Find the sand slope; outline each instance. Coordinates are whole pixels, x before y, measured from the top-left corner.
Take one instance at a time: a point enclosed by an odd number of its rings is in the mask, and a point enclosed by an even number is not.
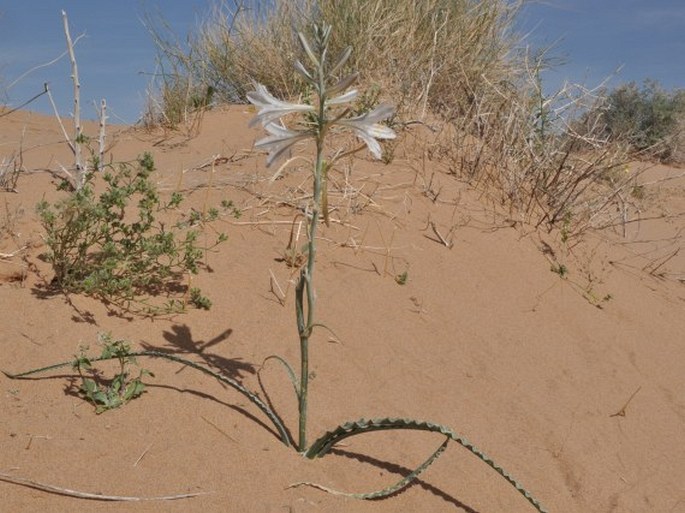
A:
[[[401,147],[390,166],[360,158],[332,174],[332,226],[322,227],[316,280],[319,319],[335,330],[338,340],[322,329],[313,338],[309,439],[343,422],[361,417],[401,416],[445,423],[474,442],[530,489],[552,512],[685,513],[685,253],[682,249],[684,180],[661,180],[682,172],[659,166],[642,175],[648,191],[641,222],[629,223],[626,231],[594,233],[568,253],[551,236],[512,226],[467,187],[440,171],[438,163],[423,163]],[[174,502],[110,503],[72,499],[0,481],[3,511],[337,512],[458,511],[485,513],[534,511],[524,498],[479,460],[455,444],[409,489],[386,500],[362,502],[291,484],[308,480],[345,491],[364,492],[388,485],[422,462],[441,442],[440,435],[389,432],[348,439],[336,453],[311,462],[281,444],[260,413],[245,398],[188,368],[160,360],[140,361],[155,373],[146,394],[119,410],[98,415],[69,389],[73,374],[68,368],[33,380],[13,381],[0,376],[0,472],[90,493],[149,496],[201,492],[207,495]],[[143,151],[152,151],[158,167],[155,177],[164,193],[181,190],[195,209],[230,199],[243,210],[239,221],[226,215],[218,224],[230,240],[206,257],[210,270],[193,279],[213,301],[213,308],[155,320],[115,315],[94,299],[50,292],[51,269],[38,256],[45,250],[33,206],[42,198],[57,199],[52,171],[71,160],[54,120],[22,111],[0,119],[0,154],[7,155],[23,144],[25,173],[20,177],[16,193],[1,192],[2,254],[27,249],[0,262],[0,369],[18,371],[69,359],[83,343],[94,347],[98,332],[110,332],[139,346],[182,352],[197,361],[218,366],[253,390],[260,390],[256,372],[268,355],[277,354],[297,365],[298,349],[294,317],[293,270],[280,260],[288,243],[294,213],[309,193],[307,163],[297,159],[278,179],[250,149],[259,132],[245,128],[251,114],[243,106],[208,112],[196,137],[113,127],[110,140],[114,160],[129,159]],[[270,361],[261,374],[269,397],[291,431],[296,431],[296,402],[283,368]],[[556,258],[570,266],[567,280],[552,272],[543,241],[554,248]],[[424,192],[424,184],[434,170],[440,195],[435,203]],[[271,290],[271,272],[286,295],[282,304]],[[451,232],[451,250],[437,240],[430,223],[444,236]],[[407,284],[399,285],[394,277],[407,272]]]

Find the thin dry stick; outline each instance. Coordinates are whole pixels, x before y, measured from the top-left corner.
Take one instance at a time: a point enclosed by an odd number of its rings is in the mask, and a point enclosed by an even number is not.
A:
[[[649,270],[649,274],[653,275],[657,275],[657,271],[672,259],[679,254],[681,248],[679,246],[671,253],[665,257],[662,257],[661,261],[658,259],[643,267],[643,271]]]
[[[200,416],[200,418],[213,427],[223,435],[230,440],[237,443],[237,441],[222,429],[216,424],[203,416]]]
[[[14,87],[18,83],[31,73],[39,69],[50,66],[56,63],[65,56],[68,52],[68,50],[62,53],[57,57],[49,62],[38,65],[32,68],[25,72],[16,79],[6,87],[7,92]],[[80,34],[73,42],[74,47],[83,36],[84,38],[84,34]]]
[[[133,467],[136,467],[140,462],[143,458],[148,452],[152,446],[154,444],[150,443],[141,454],[135,462],[134,461]]]
[[[276,296],[280,304],[283,306],[285,305],[286,294],[280,286],[273,272],[269,268],[270,278],[271,292]],[[274,284],[279,293],[277,294],[274,288]]]
[[[101,99],[101,104],[99,120],[99,152],[98,167],[98,171],[102,171],[104,164],[105,141],[106,135],[106,121],[108,117],[106,113],[107,107],[105,99]]]
[[[237,226],[250,226],[271,225],[292,225],[292,221],[286,221],[274,220],[272,221],[229,221],[229,224]]]
[[[0,258],[5,259],[10,259],[12,258],[23,251],[29,246],[25,245],[11,253],[0,253]]]
[[[81,148],[81,142],[83,137],[80,119],[80,86],[77,63],[75,56],[73,44],[69,30],[67,14],[63,9],[62,14],[65,35],[72,69],[72,77],[74,93],[74,110],[73,114],[75,134],[73,149],[74,153],[76,172],[76,188],[79,189],[82,187],[85,177],[82,161]]]
[[[30,435],[25,450],[29,450],[31,447],[32,443],[34,439],[40,439],[51,440],[51,437],[48,435]]]
[[[72,152],[75,152],[75,147],[67,133],[58,111],[47,82],[44,85],[50,102],[54,112],[59,125],[61,129],[66,141]]]
[[[629,404],[641,389],[640,385],[633,393],[622,407],[622,408],[615,413],[610,415],[610,417],[618,417],[616,416],[625,417],[626,415],[626,410]]]
[[[442,244],[446,246],[447,248],[451,249],[453,245],[453,242],[451,241],[446,240],[446,238],[442,236],[440,232],[438,230],[436,225],[432,220],[430,223],[431,228],[434,233],[438,238]],[[453,229],[449,231],[448,237],[452,238],[451,237],[451,235],[453,231]]]
[[[176,500],[190,498],[208,494],[210,492],[202,492],[183,494],[153,497],[125,496],[107,495],[97,494],[69,489],[46,484],[20,477],[12,476],[5,473],[0,473],[0,481],[11,483],[55,494],[82,499],[115,502],[128,502],[159,501]]]

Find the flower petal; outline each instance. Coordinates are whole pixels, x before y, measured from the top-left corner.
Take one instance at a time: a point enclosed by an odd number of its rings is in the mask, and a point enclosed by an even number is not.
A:
[[[358,96],[358,92],[355,88],[342,95],[331,99],[326,101],[326,105],[337,105],[350,102]]]
[[[395,132],[389,127],[378,123],[375,123],[367,127],[367,133],[373,137],[379,139],[394,139],[396,136]]]
[[[385,120],[393,116],[395,112],[395,108],[390,104],[386,103],[382,103],[375,108],[371,111],[359,117],[364,117],[368,122],[375,123],[379,121]]]
[[[287,150],[297,142],[314,136],[312,133],[307,131],[301,132],[290,130],[283,126],[272,122],[265,125],[265,129],[272,135],[259,140],[255,144],[256,148],[268,151],[267,162],[267,168],[282,155]]]
[[[356,136],[363,140],[369,150],[375,158],[380,159],[382,155],[380,145],[376,139],[393,139],[397,136],[392,129],[377,122],[392,117],[395,111],[394,107],[388,104],[381,104],[373,110],[358,116],[350,118],[343,118],[336,121],[335,124],[346,126],[354,130]]]
[[[339,119],[336,123],[359,130],[365,131],[374,137],[386,139],[391,139],[395,137],[394,131],[389,127],[379,124],[378,121],[384,120],[390,117],[394,114],[394,107],[384,104],[371,111],[356,117]]]
[[[359,129],[355,129],[355,135],[361,139],[362,139],[373,156],[377,159],[381,159],[382,155],[381,149],[380,145],[377,140],[373,137],[367,132],[363,130]]]
[[[283,101],[278,99],[269,93],[266,87],[261,84],[255,84],[255,90],[246,94],[249,101],[259,108],[257,115],[249,122],[249,126],[254,126],[259,123],[265,126],[279,118],[291,113],[298,112],[306,112],[315,110],[313,106],[304,104],[296,104]]]

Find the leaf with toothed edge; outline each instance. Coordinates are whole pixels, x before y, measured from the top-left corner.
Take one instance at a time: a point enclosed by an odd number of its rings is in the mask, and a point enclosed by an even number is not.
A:
[[[506,471],[489,457],[465,438],[458,435],[448,427],[438,424],[411,419],[397,418],[383,418],[367,420],[363,418],[359,420],[342,424],[333,430],[327,432],[311,445],[309,449],[305,452],[305,456],[311,459],[324,456],[335,444],[348,437],[374,431],[402,429],[403,430],[419,430],[440,433],[464,447],[493,469],[526,498],[531,505],[540,513],[548,513],[538,500]],[[440,455],[436,453],[419,468],[398,484],[403,483],[401,487],[389,493],[394,493],[407,485],[418,476],[417,471],[422,472]],[[387,493],[383,495],[367,498],[377,498],[390,495]],[[317,488],[323,489],[325,487],[317,486]]]
[[[334,495],[342,496],[364,500],[370,500],[383,498],[394,494],[405,488],[428,468],[433,462],[439,458],[446,449],[450,439],[448,436],[443,443],[438,448],[425,462],[405,477],[396,483],[384,489],[367,493],[349,493],[340,491],[314,483],[306,482],[295,483],[289,487],[308,486],[313,487]]]

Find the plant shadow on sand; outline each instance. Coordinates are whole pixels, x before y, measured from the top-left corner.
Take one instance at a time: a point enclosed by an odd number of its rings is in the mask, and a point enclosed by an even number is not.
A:
[[[241,378],[248,374],[256,374],[257,370],[254,364],[244,362],[239,358],[228,358],[215,353],[207,352],[207,349],[229,339],[234,330],[230,328],[207,341],[193,339],[190,328],[186,325],[177,324],[172,326],[170,331],[163,331],[163,337],[169,343],[162,347],[157,346],[141,341],[141,347],[146,350],[163,352],[171,354],[184,355],[195,355],[201,358],[207,365],[216,369],[228,377],[235,379]]]
[[[82,309],[75,305],[69,294],[60,287],[52,280],[48,280],[44,273],[38,267],[35,263],[29,261],[29,268],[39,280],[30,288],[32,295],[41,300],[48,300],[60,296],[63,298],[64,302],[74,310],[75,314],[71,316],[71,321],[79,323],[84,322],[88,324],[97,326],[98,324],[93,313],[90,311]],[[40,254],[37,259],[45,261],[45,258]]]
[[[330,452],[331,454],[355,460],[385,470],[390,473],[397,474],[406,477],[412,472],[412,469],[393,463],[375,458],[368,455],[337,448],[332,448]],[[481,513],[481,512],[462,502],[435,486],[428,483],[420,478],[416,478],[412,483],[388,496],[372,500],[384,500],[401,494],[407,491],[410,487],[418,486],[462,510],[466,513]]]
[[[170,331],[163,331],[163,337],[169,343],[162,348],[142,341],[140,346],[147,351],[155,351],[178,355],[195,355],[201,358],[210,368],[214,368],[222,374],[234,380],[238,380],[248,374],[257,374],[257,368],[253,364],[241,361],[237,358],[229,358],[213,353],[206,352],[206,349],[228,340],[233,333],[233,329],[229,328],[207,341],[193,339],[190,328],[186,325],[177,324],[172,326]],[[212,395],[199,391],[186,388],[182,389],[168,385],[148,384],[148,388],[163,388],[191,394],[214,401],[234,410],[262,427],[279,439],[278,433],[270,426],[243,408],[230,403],[222,401]],[[186,367],[181,367],[176,373],[182,372]],[[225,384],[219,383],[225,388]]]

